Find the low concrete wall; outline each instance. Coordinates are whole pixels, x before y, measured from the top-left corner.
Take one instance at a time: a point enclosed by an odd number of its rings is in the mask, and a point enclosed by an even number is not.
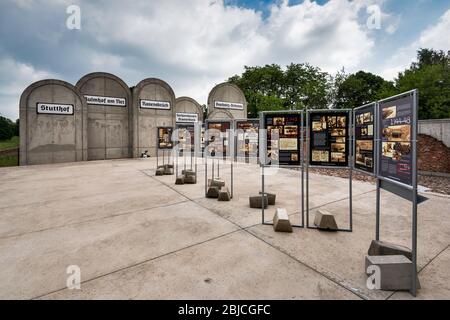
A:
[[[420,120],[418,128],[419,134],[429,135],[444,143],[448,147],[450,147],[450,119],[441,119],[439,120]]]

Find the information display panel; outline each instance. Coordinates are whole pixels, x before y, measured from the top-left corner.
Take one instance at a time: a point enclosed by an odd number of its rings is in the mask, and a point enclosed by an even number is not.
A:
[[[311,111],[309,117],[310,145],[309,164],[312,166],[324,166],[349,167],[349,139],[350,135],[349,130],[349,111]]]
[[[158,132],[158,149],[172,149],[173,147],[172,137],[173,129],[172,127],[159,127],[157,128]]]
[[[379,176],[385,178],[404,184],[408,186],[412,186],[412,169],[413,165],[412,146],[412,128],[414,112],[414,98],[412,95],[398,99],[379,103],[379,135],[381,139],[380,158],[380,166],[378,172]]]
[[[371,174],[375,174],[375,160],[374,156],[375,136],[375,103],[354,109],[355,144],[354,168]]]
[[[251,156],[258,157],[259,132],[260,123],[258,119],[248,119],[246,120],[236,120],[236,128],[235,126],[236,134],[236,153],[237,157],[243,157],[247,158]]]
[[[231,123],[228,121],[208,121],[207,124],[207,130],[218,130],[220,133],[220,138],[221,136],[223,142],[222,145],[213,144],[215,145],[215,147],[214,154],[221,153],[223,154],[224,160],[226,157],[229,144],[229,132],[228,132],[231,128]],[[215,141],[210,141],[216,137],[210,134],[209,135],[210,142],[209,140],[206,144],[210,144],[214,142]]]
[[[195,131],[195,126],[192,124],[177,124],[176,127],[178,130],[178,141],[180,145],[180,149],[185,150],[189,150],[194,151]]]
[[[267,155],[268,159],[278,161],[278,165],[296,166],[300,165],[301,132],[301,113],[297,112],[295,113],[268,113],[264,114],[264,125],[267,132]],[[272,138],[277,137],[279,138],[272,141]]]

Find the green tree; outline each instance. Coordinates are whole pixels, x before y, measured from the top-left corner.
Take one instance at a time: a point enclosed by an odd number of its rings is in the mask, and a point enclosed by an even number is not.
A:
[[[260,111],[275,110],[282,110],[312,108],[323,108],[327,106],[327,93],[329,86],[329,75],[318,68],[313,67],[308,64],[290,64],[284,71],[279,65],[273,64],[260,67],[245,67],[244,74],[231,77],[228,81],[237,85],[243,90],[247,100],[249,117],[257,117]]]
[[[15,124],[10,120],[2,116],[0,116],[0,141],[3,140],[7,140],[11,139],[14,135],[15,128]]]
[[[381,77],[369,72],[360,71],[345,77],[345,80],[335,84],[338,86],[335,90],[336,94],[334,104],[335,108],[355,108],[395,94],[396,93],[396,89],[393,83],[387,81]]]
[[[328,107],[327,94],[330,84],[329,79],[329,75],[318,68],[307,64],[290,64],[287,68],[285,74],[285,89],[286,103],[290,108],[305,109],[322,109]]]
[[[399,74],[396,80],[396,87],[399,93],[415,89],[419,89],[419,119],[433,119],[450,118],[450,51],[446,53],[442,51],[437,51],[426,49],[419,49],[417,56],[417,62],[413,62],[410,68]]]

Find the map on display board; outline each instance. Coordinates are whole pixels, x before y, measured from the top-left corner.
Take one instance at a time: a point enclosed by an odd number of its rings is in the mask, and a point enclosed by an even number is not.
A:
[[[310,157],[309,161],[311,166],[331,166],[348,167],[349,151],[349,113],[346,111],[338,111],[334,112],[311,112],[309,121],[310,135]]]
[[[375,133],[374,129],[375,117],[375,104],[365,106],[354,110],[355,116],[355,149],[354,168],[360,170],[373,174],[374,174],[374,139]]]
[[[264,124],[267,131],[267,156],[269,160],[277,161],[281,165],[300,165],[301,131],[301,114],[297,113],[287,114],[289,113],[282,113],[278,114],[264,114]],[[278,139],[273,138],[278,136]]]
[[[412,153],[412,125],[414,110],[414,101],[412,96],[403,98],[392,101],[380,103],[379,108],[380,121],[379,126],[381,141],[381,149],[379,175],[385,178],[408,185],[412,185],[412,164],[413,160]]]

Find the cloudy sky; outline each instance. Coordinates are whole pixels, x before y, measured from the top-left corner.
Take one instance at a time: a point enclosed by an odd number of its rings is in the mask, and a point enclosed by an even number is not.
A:
[[[421,47],[450,50],[450,0],[298,0],[294,1],[238,0],[137,0],[131,1],[111,0],[0,0],[0,114],[13,119],[18,118],[18,104],[21,92],[34,81],[55,77],[75,84],[86,72],[103,71],[116,74],[131,86],[148,77],[158,77],[170,83],[177,96],[189,95],[204,104],[211,87],[242,71],[245,65],[252,66],[276,63],[284,66],[292,62],[297,63],[308,62],[332,73],[345,67],[348,72],[363,70],[374,72],[390,80],[413,61],[417,49]],[[69,30],[66,25],[69,16],[66,11],[69,5],[78,5],[81,10],[81,30]],[[380,29],[376,24],[376,8],[380,9]]]

